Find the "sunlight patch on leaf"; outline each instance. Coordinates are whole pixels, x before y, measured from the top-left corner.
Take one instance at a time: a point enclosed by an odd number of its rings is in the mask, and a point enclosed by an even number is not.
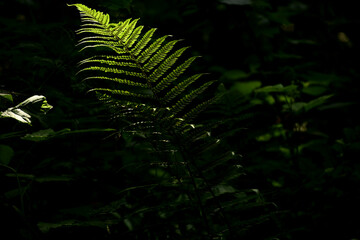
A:
[[[5,118],[12,118],[22,123],[25,123],[31,125],[31,117],[37,114],[38,114],[39,111],[45,114],[48,111],[52,108],[52,106],[48,104],[45,97],[41,95],[34,95],[14,107],[9,108],[3,112],[0,113],[0,117]]]

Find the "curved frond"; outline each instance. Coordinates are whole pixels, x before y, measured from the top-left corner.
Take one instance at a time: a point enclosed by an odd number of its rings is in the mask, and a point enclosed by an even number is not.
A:
[[[98,22],[99,24],[107,26],[109,24],[110,20],[110,18],[108,14],[105,14],[99,11],[97,11],[86,6],[82,4],[68,4],[68,6],[75,6],[80,12],[83,19],[84,20],[86,21],[87,20],[94,22]]]

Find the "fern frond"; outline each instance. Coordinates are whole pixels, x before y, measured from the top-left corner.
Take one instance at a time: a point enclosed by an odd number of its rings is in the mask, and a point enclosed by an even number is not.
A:
[[[123,22],[119,22],[119,24],[115,27],[114,28],[113,30],[112,28],[112,35],[116,36],[117,38],[117,39],[121,40],[121,39],[128,28],[131,21],[131,19],[128,19]]]
[[[99,11],[97,11],[86,6],[82,4],[68,4],[68,6],[75,6],[80,12],[83,20],[88,20],[98,22],[99,24],[107,26],[109,24],[110,18],[108,14],[105,14]]]
[[[89,67],[85,68],[84,68],[78,72],[87,71],[100,71],[106,73],[124,74],[130,76],[134,77],[141,78],[145,79],[145,77],[142,73],[138,72],[128,71],[120,69],[114,68],[110,68],[94,66]]]
[[[178,50],[170,56],[156,69],[153,72],[149,77],[149,81],[151,82],[155,82],[169,69],[173,66],[179,57],[183,54],[185,50],[189,48],[190,47],[185,47]],[[154,91],[156,91],[156,88],[154,88]]]
[[[157,29],[153,28],[146,32],[142,38],[131,51],[132,54],[136,57],[140,54],[142,50],[150,41],[153,35],[156,30]],[[130,49],[130,46],[129,47]]]
[[[158,39],[153,43],[146,49],[145,49],[137,59],[137,61],[143,64],[146,60],[150,58],[153,53],[157,51],[157,49],[161,47],[162,44],[168,36],[163,36],[163,37]]]
[[[88,42],[85,41],[90,40],[103,40],[114,41],[115,39],[114,37],[110,36],[111,37],[107,36],[87,36],[89,37],[85,37],[79,40],[79,43],[76,45],[80,45]]]
[[[182,117],[184,120],[188,121],[188,122],[196,117],[200,112],[204,111],[207,107],[215,102],[220,98],[216,96],[216,97],[211,98],[211,99],[204,102],[198,105],[194,108],[192,109]]]
[[[107,92],[112,94],[125,96],[127,97],[144,98],[153,98],[153,96],[151,95],[147,95],[143,94],[135,93],[128,91],[122,90],[118,90],[102,88],[94,88],[90,90],[89,91],[89,92],[94,91],[100,91]]]
[[[82,60],[79,64],[82,68],[79,72],[86,72],[85,80],[94,80],[97,86],[89,91],[96,93],[99,100],[108,105],[113,118],[119,119],[122,134],[127,132],[148,143],[141,145],[150,148],[152,152],[164,159],[166,169],[173,179],[167,179],[167,183],[176,186],[176,190],[189,192],[186,202],[180,201],[184,208],[197,206],[201,213],[201,218],[197,217],[191,224],[201,228],[210,222],[216,225],[217,231],[226,232],[231,226],[227,223],[221,227],[216,216],[220,213],[225,219],[221,203],[213,204],[225,194],[215,192],[224,186],[223,175],[209,184],[202,174],[203,169],[210,177],[219,170],[217,164],[229,163],[232,154],[221,156],[213,161],[204,158],[211,147],[219,146],[219,140],[211,137],[207,127],[192,124],[196,116],[211,104],[216,101],[218,96],[201,102],[193,107],[194,100],[210,86],[215,81],[204,81],[200,86],[193,84],[205,74],[197,74],[190,76],[182,76],[198,56],[184,56],[188,47],[179,46],[179,40],[169,40],[169,35],[154,37],[156,29],[152,28],[145,31],[142,25],[138,26],[139,19],[129,19],[116,23],[111,23],[108,15],[89,8],[81,4],[73,4],[80,12],[83,23],[81,28],[77,33],[86,35],[78,42],[84,49],[95,48],[99,50],[95,56]],[[174,206],[179,206],[178,200],[173,200]],[[198,159],[201,163],[200,169],[197,165]],[[234,166],[224,166],[226,170]],[[171,155],[171,159],[165,158]]]
[[[181,82],[170,90],[166,94],[161,100],[167,103],[169,102],[184,91],[187,87],[198,79],[205,74],[198,74],[194,75]]]
[[[136,68],[137,66],[138,65],[130,61],[122,61],[122,62],[110,60],[98,59],[88,59],[90,60],[82,61],[81,64],[90,63],[98,63],[107,65],[111,66],[128,67]]]
[[[119,84],[131,86],[145,88],[147,88],[147,85],[142,83],[137,82],[125,79],[113,78],[102,76],[91,76],[93,77],[88,77],[83,80],[97,79],[106,80],[107,80],[119,83]]]
[[[105,44],[100,44],[88,45],[79,50],[80,51],[82,51],[88,48],[95,48],[102,47],[109,48],[113,50],[118,54],[126,54],[127,52],[122,49],[116,47],[112,45],[109,44],[111,43],[103,43]]]
[[[138,27],[133,31],[131,35],[126,41],[125,43],[124,41],[124,44],[129,50],[132,46],[137,40],[140,35],[143,28],[143,26],[140,26]]]
[[[150,72],[158,63],[162,62],[167,55],[169,53],[176,43],[180,41],[181,40],[174,40],[172,41],[171,41],[161,48],[157,53],[153,55],[150,59],[144,66],[144,68],[146,72]]]
[[[212,82],[207,82],[200,87],[192,91],[188,94],[186,95],[178,101],[177,102],[174,106],[171,107],[172,114],[176,115],[178,113],[184,109],[187,105],[191,103],[193,99],[194,99],[206,89],[212,84],[214,83]]]
[[[126,55],[115,56],[105,55],[96,55],[98,56],[91,57],[83,60],[79,62],[79,65],[86,64],[84,63],[89,63],[93,60],[107,59],[118,60],[132,61],[131,57]]]
[[[118,35],[119,41],[120,42],[124,45],[128,45],[126,44],[131,35],[132,35],[137,23],[139,19],[136,19],[134,20],[127,25],[129,26],[127,26],[125,31],[120,35],[122,36]]]
[[[159,92],[165,88],[178,78],[179,76],[185,72],[185,71],[197,57],[196,55],[195,57],[191,57],[191,58],[187,60],[182,64],[172,71],[171,73],[158,83],[158,84],[154,89],[155,92]]]
[[[83,28],[75,32],[78,34],[86,33],[90,33],[99,35],[104,36],[111,36],[109,32],[104,28],[97,28],[91,27],[93,28]]]
[[[110,45],[116,47],[116,46],[120,46],[117,41],[111,40],[99,40],[94,39],[90,40],[85,40],[78,43],[77,45],[88,44],[90,43],[96,45],[101,45],[99,44],[105,45],[103,46]],[[84,49],[86,48],[85,46]]]

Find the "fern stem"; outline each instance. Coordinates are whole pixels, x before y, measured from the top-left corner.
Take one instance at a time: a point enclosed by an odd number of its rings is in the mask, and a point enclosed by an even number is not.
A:
[[[225,212],[222,206],[211,187],[207,180],[200,169],[195,162],[195,159],[189,154],[188,153],[186,146],[180,142],[177,142],[177,144],[180,148],[181,152],[186,163],[187,170],[191,179],[192,183],[194,187],[197,198],[198,198],[199,206],[203,216],[205,224],[206,225],[208,229],[208,233],[210,234],[210,229],[208,224],[208,220],[206,216],[205,210],[201,202],[201,200],[195,180],[194,175],[191,169],[190,164],[192,164],[200,178],[204,181],[206,189],[211,195],[219,209],[220,214],[222,218],[230,233],[230,235],[235,236],[233,229],[225,214]],[[172,129],[171,128],[170,132],[174,137],[175,135],[177,139],[181,139],[178,133]]]
[[[21,212],[25,215],[25,211],[24,198],[24,194],[20,181],[17,171],[13,168],[11,167],[0,163],[0,166],[5,168],[11,171],[15,174],[18,186],[18,189],[20,197]]]
[[[190,157],[186,154],[187,152],[184,147],[178,140],[179,139],[181,139],[176,131],[172,128],[170,128],[169,131],[170,136],[174,136],[175,138],[175,145],[179,146],[180,152],[180,153],[185,162],[186,168],[187,171],[191,180],[191,184],[193,185],[195,194],[200,212],[202,218],[205,225],[206,230],[209,235],[213,235],[211,233],[211,229],[209,223],[208,217],[206,213],[205,209],[202,203],[200,193],[199,195],[199,190],[195,181],[195,177],[193,172],[190,166],[190,160],[189,162]]]
[[[220,202],[214,192],[211,188],[211,187],[207,180],[203,174],[200,168],[196,165],[195,161],[192,162],[194,163],[192,163],[198,173],[200,178],[202,178],[204,182],[207,189],[215,201],[219,209],[220,214],[229,230],[229,231],[232,236],[234,232],[230,223],[225,215],[225,212]]]
[[[207,215],[203,205],[201,201],[201,196],[200,198],[199,190],[196,184],[195,180],[194,175],[188,162],[185,159],[186,163],[186,168],[190,177],[192,185],[193,185],[195,192],[196,197],[198,202],[199,210],[200,208],[200,213],[202,217],[207,231],[209,235],[213,235],[211,233],[210,226],[209,224]]]

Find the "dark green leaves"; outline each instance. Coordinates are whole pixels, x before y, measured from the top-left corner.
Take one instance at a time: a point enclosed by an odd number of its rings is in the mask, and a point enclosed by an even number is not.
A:
[[[6,145],[4,145],[0,144],[0,164],[7,165],[8,165],[10,161],[14,155],[14,151],[10,146]]]

